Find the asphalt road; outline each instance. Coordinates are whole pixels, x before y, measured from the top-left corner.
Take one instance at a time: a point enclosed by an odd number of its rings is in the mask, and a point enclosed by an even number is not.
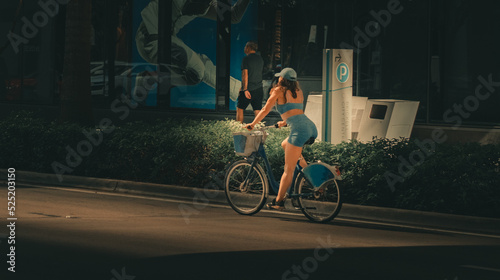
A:
[[[72,189],[54,188],[37,188],[17,186],[16,194],[15,230],[4,225],[0,229],[0,256],[3,279],[113,279],[117,280],[164,279],[400,279],[500,279],[500,237],[414,228],[354,220],[338,219],[329,224],[313,224],[298,212],[296,215],[263,211],[253,217],[238,215],[226,205],[214,205],[199,199],[197,204],[192,200],[183,201]],[[7,261],[11,252],[8,238],[13,232],[15,241],[15,274],[7,270],[11,265]],[[9,225],[6,207],[1,207],[0,218],[5,225]]]

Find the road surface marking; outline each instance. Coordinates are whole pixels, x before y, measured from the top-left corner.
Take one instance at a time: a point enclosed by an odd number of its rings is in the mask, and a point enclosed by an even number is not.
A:
[[[490,271],[496,272],[500,273],[500,269],[492,268],[483,267],[471,265],[462,265],[461,267],[474,269]]]

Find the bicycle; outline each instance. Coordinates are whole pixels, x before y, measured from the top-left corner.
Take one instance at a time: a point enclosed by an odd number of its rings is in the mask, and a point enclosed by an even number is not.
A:
[[[268,198],[269,184],[276,195],[279,189],[279,182],[275,180],[272,170],[265,151],[264,144],[268,134],[266,130],[278,126],[274,125],[248,132],[233,133],[236,154],[246,157],[235,162],[227,169],[224,181],[226,198],[233,210],[242,215],[252,215],[258,213],[264,206]],[[304,169],[299,165],[300,159],[296,166],[291,186],[287,193],[287,198],[290,198],[295,209],[299,209],[308,219],[314,222],[327,223],[336,217],[342,208],[341,192],[337,181],[342,179],[340,170],[338,165],[332,166],[319,161],[307,165]],[[265,169],[258,163],[263,162]]]

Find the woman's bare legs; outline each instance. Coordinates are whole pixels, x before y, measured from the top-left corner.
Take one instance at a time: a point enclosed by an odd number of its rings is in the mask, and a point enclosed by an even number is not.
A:
[[[281,178],[280,183],[279,191],[276,200],[278,202],[283,201],[289,188],[291,187],[294,172],[297,162],[301,156],[302,151],[302,147],[295,146],[289,143],[288,144],[288,138],[282,142],[282,146],[285,151],[285,163],[284,172]],[[302,161],[306,162],[302,158],[301,163],[302,167]]]

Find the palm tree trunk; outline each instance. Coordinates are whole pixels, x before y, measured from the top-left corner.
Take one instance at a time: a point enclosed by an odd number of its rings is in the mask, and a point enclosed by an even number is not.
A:
[[[91,0],[70,0],[66,8],[65,50],[64,56],[63,77],[60,107],[61,105],[61,121],[73,122],[85,125],[93,125],[93,120],[91,99],[90,76],[90,55],[91,47],[90,43],[91,31]]]

